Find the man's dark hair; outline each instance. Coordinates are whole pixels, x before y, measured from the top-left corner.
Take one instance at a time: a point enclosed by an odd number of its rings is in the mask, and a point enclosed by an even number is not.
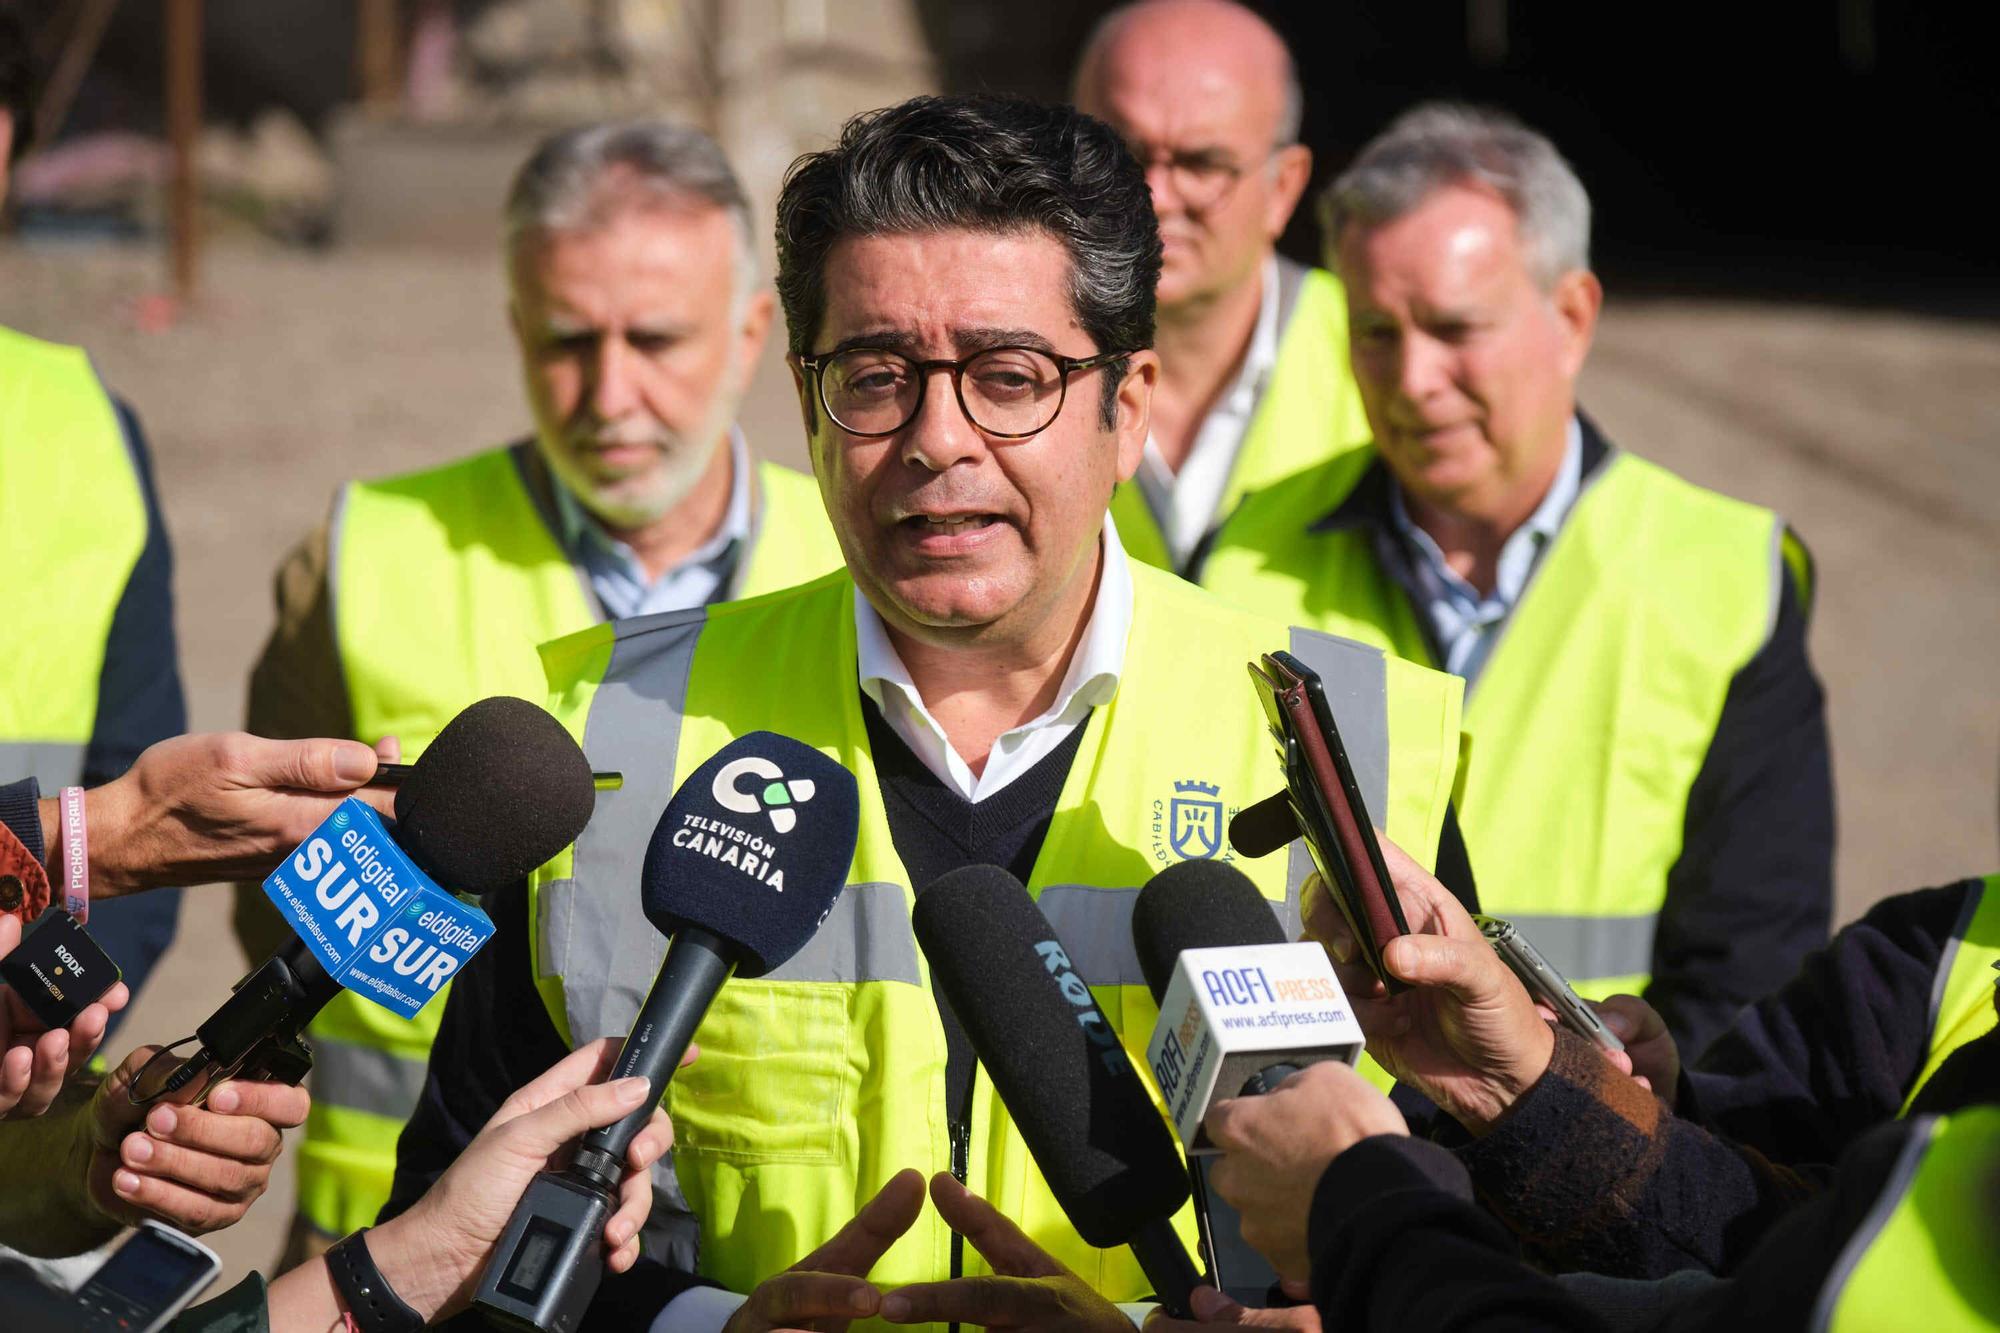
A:
[[[810,354],[825,312],[824,265],[829,252],[841,238],[965,228],[1008,232],[1044,229],[1062,244],[1070,259],[1069,305],[1099,352],[1151,347],[1161,247],[1144,172],[1108,125],[1068,107],[986,96],[924,96],[849,119],[834,147],[798,158],[787,173],[776,209],[777,284],[793,354]],[[1101,410],[1106,428],[1115,421],[1116,395],[1127,364],[1122,358],[1104,372]]]
[[[37,81],[28,31],[15,5],[7,0],[0,0],[0,107],[11,114],[13,133],[10,160],[17,159],[25,152],[34,132],[33,115],[37,89]]]

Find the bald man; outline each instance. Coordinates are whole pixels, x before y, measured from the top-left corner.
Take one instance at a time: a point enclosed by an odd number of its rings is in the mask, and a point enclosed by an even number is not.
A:
[[[1112,506],[1122,541],[1133,555],[1196,578],[1204,540],[1245,496],[1369,439],[1365,419],[1348,365],[1345,298],[1335,277],[1279,257],[1274,249],[1310,178],[1311,151],[1297,141],[1303,103],[1296,67],[1281,38],[1253,12],[1225,0],[1145,0],[1110,13],[1087,42],[1074,79],[1076,106],[1112,124],[1145,167],[1163,242],[1156,346],[1162,360],[1144,460],[1135,479],[1118,487]]]

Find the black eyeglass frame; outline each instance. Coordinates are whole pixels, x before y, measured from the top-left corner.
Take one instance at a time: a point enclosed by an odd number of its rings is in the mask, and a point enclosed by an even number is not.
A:
[[[1065,406],[1070,374],[1099,368],[1133,355],[1135,350],[1114,350],[1083,358],[1073,358],[1039,347],[1020,345],[988,347],[963,358],[918,360],[892,348],[860,346],[814,355],[799,354],[792,359],[812,376],[815,400],[830,422],[847,434],[864,439],[884,439],[906,429],[920,416],[933,374],[939,369],[950,370],[955,398],[965,419],[981,432],[998,440],[1021,440],[1031,438],[1052,426]],[[1043,424],[1028,432],[1012,433],[993,430],[980,423],[965,402],[961,380],[967,364],[981,357],[1009,351],[1029,352],[1053,361],[1059,369],[1058,405]],[[908,361],[917,373],[918,394],[906,418],[893,429],[869,432],[854,430],[842,423],[826,401],[822,369],[840,356],[863,351],[885,352]]]

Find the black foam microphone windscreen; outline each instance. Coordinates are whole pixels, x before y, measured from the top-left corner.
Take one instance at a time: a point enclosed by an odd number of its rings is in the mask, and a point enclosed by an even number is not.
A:
[[[842,765],[795,739],[760,730],[735,739],[695,770],[674,794],[650,841],[642,870],[641,899],[646,916],[663,934],[674,935],[687,925],[701,928],[737,947],[736,975],[758,977],[783,964],[811,938],[844,886],[858,836],[858,789],[853,775]]]
[[[1260,858],[1287,845],[1302,835],[1286,791],[1281,790],[1271,796],[1240,809],[1230,822],[1228,833],[1232,850],[1238,855],[1252,859]]]
[[[1142,972],[1157,1005],[1162,1000],[1180,953],[1190,949],[1288,943],[1287,936],[1269,901],[1243,872],[1221,861],[1198,859],[1179,862],[1158,873],[1138,894],[1132,918],[1132,933]]]
[[[526,700],[497,695],[474,703],[451,719],[419,757],[395,795],[396,843],[428,874],[448,891],[487,894],[528,875],[577,839],[594,811],[595,789],[589,764],[577,743],[552,715]]]
[[[945,875],[917,895],[912,926],[936,979],[1058,1201],[1082,1238],[1100,1248],[1128,1243],[1149,1224],[1171,1217],[1189,1197],[1188,1179],[1166,1122],[1150,1100],[1140,1077],[1046,917],[1015,878],[995,866],[971,866]]]

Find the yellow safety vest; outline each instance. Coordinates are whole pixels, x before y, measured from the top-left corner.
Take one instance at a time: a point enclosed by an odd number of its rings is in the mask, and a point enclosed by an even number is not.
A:
[[[1945,1060],[1958,1049],[1990,1033],[2000,1022],[2000,1013],[1996,1013],[1996,986],[2000,979],[2000,907],[2000,873],[1975,882],[1940,964],[1930,1015],[1931,1040],[1926,1060],[1904,1103],[1904,1113]]]
[[[337,500],[330,532],[329,576],[335,634],[358,739],[397,735],[410,759],[464,706],[497,693],[541,700],[545,685],[536,645],[596,623],[602,615],[583,572],[571,562],[524,480],[532,445],[492,450],[410,476],[346,486]],[[444,1003],[442,994],[408,1022],[356,996],[342,994],[308,1029],[315,1054],[312,1108],[298,1155],[299,1209],[314,1227],[334,1237],[371,1223],[390,1192],[398,1134],[416,1103]],[[812,478],[766,462],[757,468],[757,528],[729,590],[732,595],[768,592],[837,567],[840,556]]]
[[[1913,1123],[1913,1131],[1876,1202],[1835,1263],[1816,1301],[1810,1325],[1817,1333],[1884,1333],[1909,1329],[1937,1333],[1992,1329],[2000,1325],[2000,1107],[1988,1105]]]
[[[642,915],[638,890],[645,846],[679,779],[734,737],[761,727],[801,739],[849,768],[860,782],[861,828],[847,888],[807,949],[769,977],[727,983],[696,1035],[702,1057],[669,1085],[677,1145],[656,1179],[663,1212],[683,1198],[699,1228],[698,1255],[674,1254],[732,1290],[747,1291],[825,1242],[900,1168],[951,1169],[945,1094],[946,1041],[910,919],[914,887],[894,848],[860,705],[851,581],[844,572],[770,597],[590,630],[544,649],[556,711],[599,767],[617,766],[627,785],[603,795],[583,837],[530,881],[537,985],[558,1028],[571,1043],[626,1031],[656,974],[666,942]],[[1413,857],[1431,862],[1456,775],[1461,687],[1455,679],[1357,645],[1237,612],[1171,576],[1133,562],[1134,608],[1123,674],[1114,701],[1092,710],[1028,885],[1136,1061],[1157,1014],[1139,967],[1128,924],[1134,895],[1161,867],[1195,855],[1231,857],[1224,830],[1233,811],[1270,793],[1281,775],[1244,663],[1287,644],[1325,676],[1369,808]],[[965,1180],[1053,1255],[1113,1300],[1138,1299],[1150,1288],[1127,1250],[1094,1250],[1073,1232],[983,1073],[974,1094]],[[929,1209],[874,1269],[875,1281],[893,1285],[951,1276],[951,1233]],[[1296,893],[1309,863],[1301,853],[1240,864],[1297,925]],[[986,1272],[968,1246],[965,1271]]]
[[[1347,310],[1343,286],[1330,272],[1280,260],[1280,339],[1276,360],[1235,458],[1211,523],[1219,526],[1246,496],[1369,440],[1370,433],[1348,360]],[[1136,482],[1125,482],[1115,490],[1111,508],[1121,539],[1133,556],[1155,566],[1170,569],[1173,563],[1167,540]]]
[[[35,776],[46,792],[81,781],[98,708],[98,692],[112,620],[145,544],[148,522],[141,487],[113,404],[81,349],[42,341],[0,326],[0,539],[6,570],[7,664],[0,676],[0,781]]]
[[[1467,698],[1469,759],[1459,815],[1485,912],[1515,921],[1556,968],[1589,996],[1642,989],[1650,973],[1654,935],[1670,869],[1681,852],[1688,794],[1708,752],[1731,679],[1768,640],[1778,602],[1784,525],[1772,512],[1701,489],[1644,460],[1613,450],[1591,476],[1516,607]],[[1370,528],[1323,522],[1375,466],[1373,450],[1356,450],[1245,501],[1217,535],[1198,578],[1202,586],[1247,609],[1369,642],[1416,662],[1433,662],[1416,608],[1375,556]]]

